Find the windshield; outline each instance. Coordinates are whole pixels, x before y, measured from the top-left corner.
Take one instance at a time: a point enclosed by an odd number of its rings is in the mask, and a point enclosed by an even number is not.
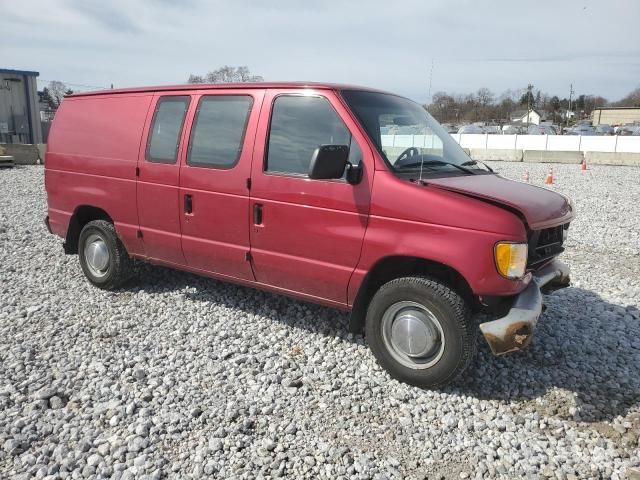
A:
[[[382,156],[395,173],[422,178],[432,176],[466,175],[491,172],[489,168],[471,159],[436,120],[421,106],[407,99],[393,95],[375,92],[344,90],[342,96],[361,123]]]

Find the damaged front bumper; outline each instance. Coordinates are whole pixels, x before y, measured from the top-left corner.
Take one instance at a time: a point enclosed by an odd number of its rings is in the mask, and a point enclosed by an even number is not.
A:
[[[570,270],[568,266],[556,259],[534,273],[533,277],[529,284],[521,293],[517,295],[510,310],[506,316],[496,320],[480,324],[480,328],[492,351],[496,355],[501,355],[510,352],[520,350],[527,346],[531,338],[542,310],[542,288],[551,290],[568,286]]]

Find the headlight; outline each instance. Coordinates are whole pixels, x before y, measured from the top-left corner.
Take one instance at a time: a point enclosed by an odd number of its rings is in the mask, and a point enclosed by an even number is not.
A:
[[[497,268],[500,274],[509,279],[516,279],[522,277],[525,272],[527,262],[528,246],[526,243],[516,243],[500,242],[495,245],[495,259]]]

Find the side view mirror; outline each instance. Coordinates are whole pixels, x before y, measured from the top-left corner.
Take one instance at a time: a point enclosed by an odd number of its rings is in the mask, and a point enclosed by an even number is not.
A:
[[[313,152],[309,168],[309,178],[314,179],[338,179],[342,177],[346,167],[350,148],[346,145],[320,145]]]
[[[346,180],[351,184],[359,183],[362,177],[362,167],[359,165],[353,165],[348,162],[349,152],[349,147],[346,145],[321,145],[315,149],[311,159],[308,176],[312,179],[338,179],[342,178],[346,171]]]

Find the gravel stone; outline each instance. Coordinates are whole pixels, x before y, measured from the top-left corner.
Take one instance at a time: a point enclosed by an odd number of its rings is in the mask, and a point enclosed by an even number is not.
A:
[[[52,396],[49,400],[49,404],[50,408],[55,409],[59,409],[63,407],[64,403],[62,399],[58,396]]]
[[[87,459],[87,465],[91,467],[97,467],[102,460],[101,456],[97,454],[91,454]]]
[[[128,443],[127,447],[127,451],[131,453],[136,453],[142,451],[145,447],[145,440],[138,436],[133,437]]]
[[[571,196],[577,210],[562,257],[571,266],[573,286],[544,296],[546,307],[528,350],[496,359],[481,338],[478,354],[468,374],[455,385],[440,391],[421,390],[392,380],[377,365],[362,336],[349,333],[347,313],[159,267],[139,265],[137,278],[116,292],[96,290],[84,279],[76,256],[64,256],[61,239],[48,234],[42,220],[46,211],[42,166],[18,167],[0,173],[0,478],[275,478],[406,479],[421,478],[640,478],[640,168],[593,166],[583,173],[578,165],[554,165],[555,190]],[[490,162],[500,174],[519,180],[527,169],[532,183],[542,187],[549,165]]]

